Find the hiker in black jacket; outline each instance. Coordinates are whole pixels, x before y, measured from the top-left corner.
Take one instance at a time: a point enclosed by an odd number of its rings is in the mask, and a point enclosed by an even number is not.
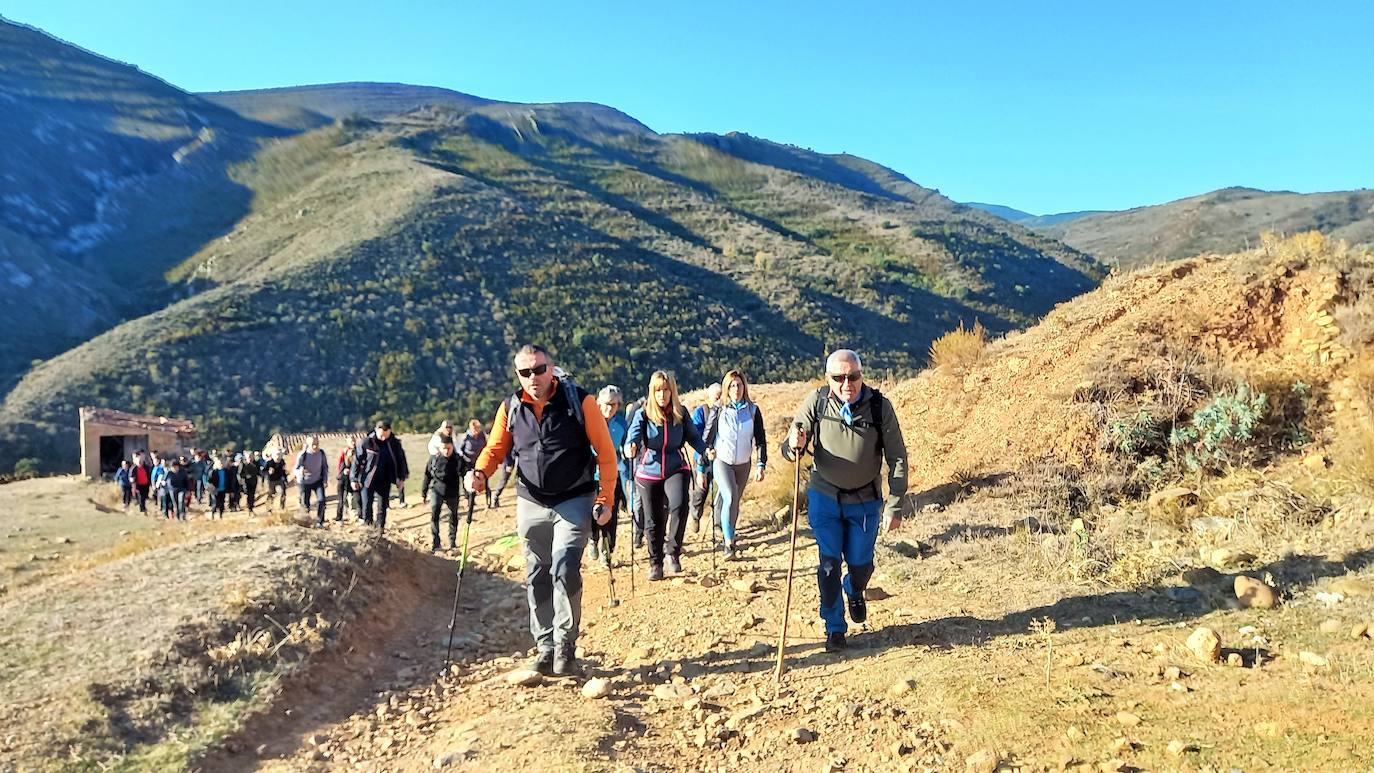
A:
[[[193,485],[192,476],[188,465],[183,464],[180,459],[176,459],[171,462],[171,468],[166,477],[171,503],[174,509],[176,520],[181,521],[186,521],[186,514],[188,495]]]
[[[286,499],[287,471],[282,452],[277,451],[272,458],[266,461],[262,467],[263,476],[267,481],[268,486],[267,503],[272,506],[273,499],[277,499],[276,509],[285,509]]]
[[[370,526],[373,522],[373,514],[376,509],[376,524],[380,532],[384,532],[392,484],[403,485],[409,473],[404,451],[400,442],[391,432],[391,423],[383,419],[377,423],[375,429],[358,444],[350,476],[352,488],[361,493],[364,522]]]
[[[459,497],[461,493],[461,477],[468,465],[460,455],[454,452],[453,438],[446,436],[441,438],[438,452],[428,459],[422,484],[422,496],[426,497],[430,505],[432,540],[432,551],[437,551],[441,548],[440,535],[441,508],[446,504],[449,512],[449,543],[451,549],[456,548]]]
[[[260,452],[254,451],[247,455],[240,467],[240,476],[246,497],[248,511],[250,515],[254,514],[256,503],[256,492],[258,481],[262,474]]]

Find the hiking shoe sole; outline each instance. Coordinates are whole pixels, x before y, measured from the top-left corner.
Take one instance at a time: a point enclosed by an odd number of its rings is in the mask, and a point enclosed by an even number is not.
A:
[[[851,620],[856,623],[865,623],[867,615],[866,602],[861,596],[849,598],[848,607]]]

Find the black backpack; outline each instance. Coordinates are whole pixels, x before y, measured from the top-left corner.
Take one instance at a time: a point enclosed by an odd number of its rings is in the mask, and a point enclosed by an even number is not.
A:
[[[871,393],[870,402],[870,425],[877,430],[877,452],[882,455],[884,448],[884,440],[882,418],[882,394],[877,388],[869,387]],[[810,436],[817,447],[819,447],[820,431],[819,433],[820,417],[830,392],[829,386],[821,386],[816,393],[816,408],[810,431]]]

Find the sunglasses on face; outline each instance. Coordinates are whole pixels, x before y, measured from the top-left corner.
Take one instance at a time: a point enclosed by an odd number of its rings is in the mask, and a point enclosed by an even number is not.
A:
[[[853,372],[846,374],[829,374],[829,378],[838,384],[847,381],[850,383],[856,383],[860,381],[862,377],[860,372]]]
[[[523,378],[528,378],[532,376],[542,376],[548,371],[548,364],[544,363],[528,368],[517,368],[517,374]]]

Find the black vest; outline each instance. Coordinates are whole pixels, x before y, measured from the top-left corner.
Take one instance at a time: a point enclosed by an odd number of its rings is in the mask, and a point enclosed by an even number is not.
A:
[[[513,426],[513,446],[519,471],[518,494],[545,506],[552,506],[569,499],[596,491],[595,460],[585,428],[568,402],[566,390],[559,388],[544,407],[541,420],[536,421],[533,407],[516,396],[519,406]],[[578,401],[584,400],[588,393],[579,387],[575,389]]]

